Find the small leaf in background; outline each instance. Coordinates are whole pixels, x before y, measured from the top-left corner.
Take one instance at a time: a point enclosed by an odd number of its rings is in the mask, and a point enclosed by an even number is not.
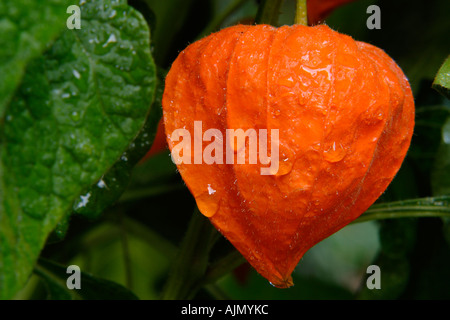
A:
[[[450,99],[450,55],[445,61],[439,70],[435,78],[433,83],[433,87],[444,95],[449,99]]]
[[[123,1],[99,0],[82,2],[81,9],[83,24],[80,30],[66,30],[53,44],[44,55],[32,61],[28,66],[21,85],[8,108],[3,129],[3,143],[0,150],[0,273],[0,298],[10,298],[24,285],[48,236],[60,220],[70,214],[74,201],[81,198],[80,207],[90,201],[90,194],[82,192],[98,180],[120,157],[143,127],[153,101],[156,82],[156,71],[150,52],[150,35],[146,22],[140,14]]]
[[[411,271],[409,262],[416,239],[417,219],[388,219],[380,222],[380,241],[381,247],[377,257],[372,264],[377,265],[380,269],[381,289],[371,289],[366,286],[366,280],[371,274],[365,275],[358,294],[358,299],[395,299],[399,298],[406,288]]]
[[[53,41],[65,29],[67,16],[66,9],[74,1],[60,0],[45,1],[23,0],[2,0],[0,3],[0,108],[0,118],[3,117],[6,106],[20,82],[24,73],[26,65],[31,59],[36,57],[44,51],[49,42]]]
[[[353,224],[346,227],[319,243],[308,251],[302,259],[297,267],[296,272],[301,275],[305,276],[314,277],[335,285],[342,287],[354,293],[357,290],[362,279],[366,275],[366,270],[376,256],[380,247],[378,231],[378,226],[376,222],[370,221],[371,222]]]
[[[141,299],[159,299],[164,277],[167,275],[167,270],[177,250],[176,246],[160,237],[156,231],[133,219],[117,216],[114,220],[110,214],[108,219],[80,232],[73,234],[68,234],[63,243],[49,245],[44,253],[45,258],[65,266],[74,265],[79,266],[81,271],[100,278],[116,283],[130,290]],[[81,219],[74,215],[74,223]],[[67,248],[76,248],[76,250],[67,250]]]
[[[43,281],[47,290],[47,299],[52,300],[79,300],[83,299],[90,300],[137,300],[138,298],[131,292],[119,284],[104,279],[98,278],[84,272],[80,272],[80,289],[68,289],[66,282],[71,273],[67,273],[67,267],[62,266],[47,260],[41,259],[35,268],[35,272]]]

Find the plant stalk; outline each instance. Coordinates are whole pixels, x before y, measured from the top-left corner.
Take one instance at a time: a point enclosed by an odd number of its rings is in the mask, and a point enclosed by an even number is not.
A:
[[[192,299],[201,287],[198,285],[202,280],[207,269],[209,253],[216,239],[217,232],[208,219],[200,213],[197,208],[194,213],[190,221],[187,232],[182,242],[175,260],[170,274],[162,294],[162,300],[177,300]]]
[[[308,25],[307,12],[307,0],[297,0],[296,8],[295,23],[296,24],[307,26]]]
[[[383,203],[373,205],[364,213],[358,218],[351,223],[367,222],[365,221],[398,218],[414,218],[433,217],[450,218],[450,196],[440,196],[438,197],[433,197],[413,199],[408,200]]]

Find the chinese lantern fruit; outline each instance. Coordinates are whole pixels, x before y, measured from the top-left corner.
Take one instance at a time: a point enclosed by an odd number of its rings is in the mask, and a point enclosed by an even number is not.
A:
[[[168,144],[181,175],[196,200],[199,209],[212,223],[242,254],[256,270],[276,287],[288,287],[292,285],[291,273],[307,250],[320,241],[342,228],[363,213],[385,190],[399,169],[409,147],[414,125],[414,101],[408,81],[396,63],[381,49],[336,32],[324,25],[309,27],[298,25],[276,28],[266,25],[247,26],[237,25],[222,30],[192,44],[179,54],[167,76],[163,102],[163,115]],[[268,137],[274,129],[278,130],[278,140],[266,139],[278,147],[278,154],[269,152],[271,164],[278,155],[278,168],[270,174],[261,174],[261,167],[269,167],[268,163],[249,163],[251,150],[249,137],[243,146],[230,141],[231,153],[248,148],[244,163],[229,163],[225,149],[223,153],[211,152],[212,143],[225,145],[227,129],[253,130],[258,133],[266,128]],[[194,159],[199,146],[204,155],[210,153],[217,157],[214,163]],[[181,142],[191,143],[175,158],[174,151]],[[176,133],[178,128],[190,134],[191,140]],[[199,121],[203,141],[198,142],[198,125]],[[216,129],[212,135],[205,135],[207,129]]]

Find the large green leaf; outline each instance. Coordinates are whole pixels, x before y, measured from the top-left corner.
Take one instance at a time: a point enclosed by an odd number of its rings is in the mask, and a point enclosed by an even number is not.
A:
[[[73,209],[75,213],[83,215],[89,218],[97,218],[107,208],[116,202],[129,185],[132,176],[132,172],[136,165],[146,154],[150,148],[156,134],[159,122],[162,116],[162,111],[163,79],[165,75],[160,69],[157,81],[156,93],[154,102],[150,112],[144,125],[139,133],[113,166],[101,177],[102,178],[87,189],[78,199],[74,204]],[[89,195],[88,201],[84,200]]]
[[[43,1],[25,0],[2,0],[0,3],[0,112],[0,118],[3,116],[5,107],[13,95],[22,78],[26,66],[29,61],[43,52],[49,42],[53,40],[64,30],[67,17],[66,8],[74,1],[60,0]]]
[[[126,1],[99,0],[83,2],[81,6],[82,26],[81,30],[66,30],[43,56],[30,63],[15,97],[10,103],[3,128],[3,139],[0,154],[0,298],[10,298],[24,285],[49,234],[72,210],[73,204],[82,195],[87,203],[91,195],[83,193],[88,187],[99,181],[103,174],[117,162],[143,127],[153,101],[156,82],[155,67],[150,52],[150,35],[147,24],[139,13],[127,5]]]

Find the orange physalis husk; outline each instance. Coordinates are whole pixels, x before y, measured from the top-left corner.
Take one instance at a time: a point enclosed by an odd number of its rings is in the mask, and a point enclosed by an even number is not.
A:
[[[274,175],[261,175],[259,164],[226,164],[223,154],[223,164],[194,164],[193,153],[191,164],[183,163],[177,165],[182,178],[195,198],[200,210],[212,223],[242,254],[256,270],[276,287],[288,287],[293,284],[291,274],[305,252],[317,243],[342,228],[362,214],[385,190],[399,169],[410,145],[414,124],[414,101],[408,81],[396,63],[382,50],[369,44],[356,41],[323,25],[312,27],[297,25],[277,28],[266,25],[247,26],[237,25],[222,30],[192,44],[179,54],[167,76],[163,102],[164,121],[167,139],[170,151],[179,143],[171,137],[175,129],[184,128],[194,137],[194,121],[202,121],[203,134],[209,128],[217,128],[225,135],[225,129],[279,129],[279,171]],[[202,151],[209,144],[204,142]]]

